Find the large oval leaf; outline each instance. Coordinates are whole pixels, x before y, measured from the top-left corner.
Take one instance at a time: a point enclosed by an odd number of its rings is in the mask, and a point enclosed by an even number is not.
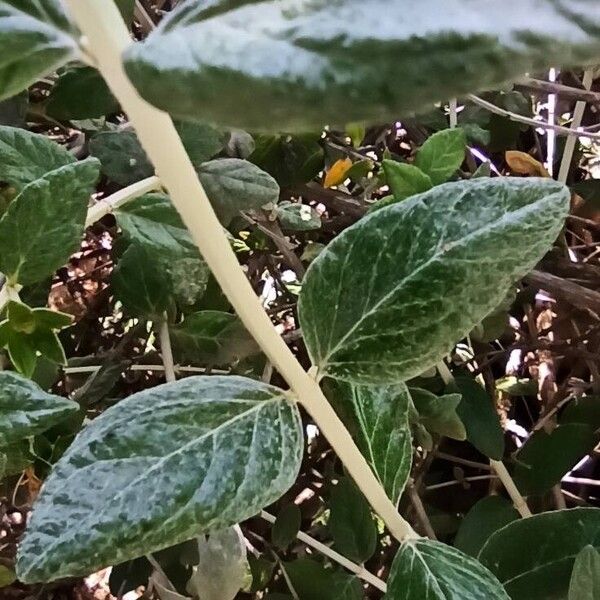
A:
[[[388,589],[384,599],[391,600],[509,600],[497,579],[483,566],[478,561],[443,543],[426,539],[405,541],[400,547],[393,562],[388,581]]]
[[[110,408],[83,430],[59,462],[45,483],[19,550],[18,571],[20,580],[26,582],[47,581],[70,576],[82,576],[107,565],[113,565],[186,540],[204,531],[226,527],[252,516],[287,490],[298,474],[303,448],[303,435],[298,409],[282,390],[244,377],[193,377],[140,392]]]
[[[127,72],[139,90],[150,102],[177,115],[207,118],[247,128],[303,128],[326,123],[341,124],[357,120],[391,121],[404,111],[425,109],[434,102],[481,89],[488,89],[529,71],[540,71],[550,66],[572,65],[597,59],[600,49],[600,6],[593,0],[430,0],[413,1],[363,0],[310,0],[226,1],[205,2],[189,0],[178,7],[143,44],[131,46],[125,57]]]
[[[515,521],[507,525],[492,535],[483,547],[478,558],[498,577],[513,600],[546,600],[550,598],[566,598],[572,569],[576,556],[585,546],[590,545],[600,549],[600,510],[592,508],[577,508],[577,509],[557,511],[539,514],[529,518]]]
[[[360,383],[376,384],[406,380],[424,371],[446,355],[454,343],[466,334],[502,301],[509,285],[529,271],[548,249],[559,232],[568,209],[569,193],[566,187],[548,180],[499,178],[446,184],[370,214],[342,233],[320,254],[307,271],[300,296],[299,313],[305,340],[312,360],[322,374]]]

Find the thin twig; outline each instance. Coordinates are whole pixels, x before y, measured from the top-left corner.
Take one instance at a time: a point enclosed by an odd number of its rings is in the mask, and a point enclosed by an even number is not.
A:
[[[596,92],[592,91],[588,88],[584,89],[563,85],[563,84],[530,78],[525,77],[520,79],[515,82],[516,86],[538,91],[545,93],[549,93],[556,94],[562,97],[593,103],[600,103],[600,94]]]
[[[417,517],[423,529],[423,530],[430,539],[437,540],[437,538],[422,501],[416,489],[413,481],[410,481],[407,487],[407,493],[410,501],[415,511]]]
[[[210,369],[203,367],[184,366],[174,365],[175,373],[205,373],[208,371],[212,374],[229,374],[229,371],[224,370]],[[165,366],[157,364],[133,364],[124,367],[124,370],[148,372],[157,371],[165,371]],[[90,365],[92,366],[69,367],[64,367],[63,372],[68,375],[72,375],[90,373],[96,372],[102,368],[101,365]]]
[[[167,382],[172,382],[176,381],[176,377],[169,330],[168,319],[166,312],[159,324],[159,338],[162,358],[164,366],[165,378]]]
[[[430,491],[444,488],[462,484],[466,482],[470,483],[471,482],[481,481],[488,480],[499,479],[498,475],[490,474],[482,475],[467,477],[461,479],[457,479],[450,481],[444,482],[437,484],[433,484],[425,487],[425,491]]]

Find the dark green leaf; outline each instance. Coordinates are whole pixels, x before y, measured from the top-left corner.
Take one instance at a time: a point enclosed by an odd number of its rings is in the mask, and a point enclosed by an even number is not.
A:
[[[570,66],[596,60],[600,51],[598,36],[600,13],[592,3],[548,0],[511,0],[483,5],[453,1],[426,0],[416,3],[379,1],[331,3],[323,0],[296,4],[273,0],[258,2],[182,2],[143,43],[131,46],[125,53],[126,71],[142,95],[154,104],[178,116],[199,117],[251,129],[303,130],[326,123],[342,126],[353,121],[391,122],[410,110],[427,111],[434,102],[499,85],[526,72],[541,72],[551,66]]]
[[[600,399],[596,396],[588,396],[580,398],[575,398],[570,402],[559,417],[560,424],[575,423],[587,424],[595,430],[600,429]]]
[[[21,127],[25,126],[25,121],[27,112],[29,105],[29,94],[25,91],[5,100],[0,101],[0,125],[16,127]]]
[[[434,186],[444,183],[456,172],[464,160],[466,148],[466,138],[464,130],[458,128],[442,130],[430,136],[417,153],[415,160],[415,166],[428,175]]]
[[[510,284],[530,270],[549,248],[561,229],[569,204],[569,189],[552,181],[534,178],[520,179],[498,178],[446,184],[366,216],[334,239],[310,266],[304,279],[299,302],[299,313],[305,341],[312,361],[321,374],[361,383],[379,384],[406,380],[421,373],[442,359],[459,339],[464,336],[502,301]]]
[[[6,461],[4,469],[4,475],[7,476],[16,475],[22,472],[30,466],[33,462],[34,458],[30,451],[30,440],[23,440],[21,441],[1,448],[1,453],[6,457]]]
[[[91,67],[76,67],[65,72],[58,80],[52,90],[46,106],[47,113],[56,119],[63,120],[73,120],[97,118],[114,113],[119,110],[119,105],[99,72]]]
[[[285,201],[280,203],[277,207],[277,215],[283,228],[295,231],[309,231],[321,228],[321,219],[318,212],[313,208],[305,204]]]
[[[539,514],[512,522],[492,535],[481,550],[479,558],[501,581],[512,600],[547,600],[551,598],[566,598],[570,578],[575,558],[582,549],[591,543],[596,549],[600,548],[600,510],[592,508],[578,508]]]
[[[13,583],[17,579],[16,575],[13,570],[10,569],[4,565],[0,565],[0,588],[6,587]]]
[[[264,590],[264,589],[268,584],[272,577],[276,563],[266,559],[261,556],[256,558],[253,554],[249,554],[248,557],[252,578],[252,584],[250,590],[251,593]]]
[[[271,529],[271,539],[274,545],[282,550],[286,550],[289,545],[295,540],[301,525],[301,512],[297,505],[290,503],[286,503],[277,515],[276,520]]]
[[[569,587],[568,600],[595,600],[600,597],[600,554],[592,545],[588,545],[580,551],[575,560]]]
[[[135,0],[115,0],[124,21],[129,25],[133,19],[135,6]]]
[[[28,184],[41,178],[48,173],[64,166],[75,162],[75,157],[61,146],[52,141],[48,137],[12,127],[0,126],[0,181],[6,182],[19,191]]]
[[[364,597],[362,587],[359,580],[355,577],[342,570],[326,568],[320,563],[312,559],[302,558],[283,565],[291,581],[299,600],[360,600]]]
[[[589,179],[575,184],[571,186],[573,190],[592,206],[600,206],[600,179]]]
[[[185,121],[176,123],[176,127],[192,163],[197,169],[201,164],[210,159],[222,150],[224,145],[224,132],[207,123]]]
[[[375,551],[377,540],[377,529],[368,503],[360,491],[350,479],[346,477],[340,480],[337,485],[333,487],[330,500],[330,515],[328,524],[337,550],[355,562],[362,563],[369,559]]]
[[[6,446],[49,429],[56,423],[71,415],[79,410],[79,405],[72,401],[45,392],[34,383],[10,371],[1,371],[0,376],[0,447]]]
[[[31,378],[35,370],[37,358],[35,347],[30,342],[29,337],[25,334],[18,334],[13,331],[10,335],[6,344],[7,346],[9,357],[16,370],[27,378]]]
[[[474,559],[447,545],[427,539],[407,540],[402,543],[394,559],[388,580],[388,590],[385,596],[386,600],[507,600],[508,597],[495,577],[484,567]]]
[[[491,534],[511,522],[519,518],[519,514],[510,502],[499,496],[488,496],[477,502],[465,516],[461,523],[454,542],[455,547],[466,554],[476,557]]]
[[[406,163],[402,163],[386,159],[382,164],[386,179],[394,198],[394,201],[401,201],[413,195],[428,191],[433,185],[429,176],[416,166]]]
[[[589,425],[577,423],[572,423],[559,426],[550,433],[543,430],[536,431],[527,441],[516,455],[516,466],[514,474],[515,483],[520,491],[525,495],[545,492],[560,481],[562,477],[586,455],[592,451],[597,442],[597,436]]]
[[[98,163],[94,158],[61,167],[28,184],[11,204],[0,221],[0,269],[12,283],[27,284],[41,280],[66,263],[69,258],[79,247],[83,233],[88,201],[98,177]]]
[[[59,0],[0,0],[0,45],[3,49],[2,63],[0,67],[0,100],[11,97],[25,89],[41,77],[51,72],[75,57],[77,53],[76,35],[63,10],[63,3]]]
[[[259,382],[235,376],[215,377],[192,377],[137,393],[107,410],[80,433],[49,476],[37,501],[25,535],[20,544],[17,568],[20,580],[26,582],[46,581],[85,574],[184,541],[203,532],[223,528],[250,517],[282,495],[296,479],[302,458],[303,434],[298,409],[283,391]]]
[[[413,404],[418,414],[414,416],[429,432],[455,439],[462,440],[466,439],[466,431],[464,426],[456,411],[461,399],[460,394],[450,394],[438,396],[426,390],[418,388],[409,388],[410,395]]]

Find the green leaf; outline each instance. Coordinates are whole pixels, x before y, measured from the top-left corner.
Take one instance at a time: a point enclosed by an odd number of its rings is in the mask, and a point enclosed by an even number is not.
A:
[[[415,417],[429,432],[459,440],[466,440],[466,431],[464,426],[456,411],[457,407],[461,401],[461,396],[458,394],[450,394],[438,396],[426,390],[418,388],[409,388],[409,392],[414,407],[418,413]]]
[[[45,392],[34,383],[10,371],[1,371],[0,376],[0,447],[4,453],[3,447],[42,432],[75,413],[79,410],[79,405],[72,401]]]
[[[394,202],[401,201],[416,194],[428,191],[433,185],[429,176],[416,166],[406,163],[402,163],[388,159],[384,159],[382,163],[387,182],[393,195]]]
[[[65,353],[61,343],[56,333],[52,331],[43,329],[38,329],[28,336],[31,344],[40,354],[56,364],[63,365],[67,364]]]
[[[0,100],[11,97],[25,89],[39,79],[77,56],[76,35],[63,9],[61,0],[0,0],[0,45],[3,49],[2,63],[0,67]]]
[[[128,186],[136,182],[154,175],[154,169],[134,132],[130,131],[103,131],[93,136],[89,144],[90,154],[100,160],[102,173],[109,179],[122,186]]]
[[[588,545],[580,551],[575,560],[570,582],[568,596],[568,600],[594,600],[600,596],[600,554],[592,545]]]
[[[341,403],[346,423],[350,428],[358,445],[392,502],[397,504],[409,477],[412,463],[412,443],[408,419],[408,411],[410,399],[408,391],[404,384],[393,386],[362,386],[343,383],[337,384],[339,401],[336,407]]]
[[[242,210],[258,209],[269,203],[277,203],[279,198],[279,184],[267,173],[248,161],[240,159],[217,159],[202,164],[198,169],[198,174],[214,209],[220,220],[226,225]]]
[[[560,424],[575,423],[580,423],[589,425],[595,430],[600,429],[600,399],[596,396],[584,396],[586,397],[576,398],[569,402],[569,403],[560,416],[559,419]]]
[[[481,550],[479,558],[501,581],[512,600],[546,600],[550,598],[565,598],[575,558],[582,549],[590,544],[600,549],[600,510],[593,508],[577,508],[538,514],[526,519],[519,519],[507,525],[492,535]]]
[[[10,300],[7,305],[7,314],[10,325],[15,331],[25,333],[32,333],[36,327],[36,320],[32,309],[20,302]]]
[[[283,565],[291,581],[299,600],[362,600],[364,596],[360,581],[355,577],[342,570],[326,568],[320,563],[314,560],[306,558],[301,558]]]
[[[224,132],[209,124],[204,122],[197,122],[184,121],[175,123],[178,132],[193,165],[197,168],[203,163],[211,158],[223,149],[225,136]]]
[[[28,184],[41,178],[48,173],[64,166],[75,162],[75,157],[61,146],[45,136],[29,132],[25,130],[6,126],[0,126],[0,181],[7,182],[19,192]]]
[[[276,211],[282,227],[285,229],[296,231],[309,231],[321,228],[321,219],[319,213],[313,208],[305,204],[285,201],[280,203],[277,207]]]
[[[515,458],[517,464],[514,473],[514,480],[519,490],[525,495],[545,492],[560,481],[565,474],[579,462],[582,458],[593,450],[597,442],[597,436],[589,425],[577,423],[572,423],[559,426],[550,433],[543,430],[536,431],[521,448]]]
[[[360,491],[349,478],[345,477],[339,480],[338,484],[333,487],[330,500],[330,514],[328,526],[333,538],[336,549],[353,561],[362,563],[369,559],[375,552],[377,540],[377,530],[370,508],[369,504]]]
[[[455,377],[455,383],[458,390],[462,394],[462,399],[456,410],[458,416],[464,425],[466,432],[466,439],[483,454],[495,460],[501,460],[504,454],[505,445],[504,440],[504,433],[496,410],[491,399],[484,388],[471,377]]]
[[[423,372],[447,355],[455,342],[464,336],[502,301],[510,284],[528,272],[549,248],[561,229],[569,204],[568,188],[549,180],[532,178],[522,179],[498,178],[446,184],[368,215],[340,234],[311,264],[304,279],[299,302],[299,316],[309,355],[320,374],[360,383],[375,384],[404,381]]]
[[[7,344],[8,353],[11,361],[16,370],[27,378],[31,378],[35,370],[37,360],[36,349],[30,342],[29,336],[22,334],[18,334],[13,331],[10,335]]]
[[[0,565],[0,588],[6,587],[10,585],[17,580],[16,573],[4,565]]]
[[[464,161],[466,148],[466,138],[464,130],[458,128],[442,130],[430,136],[417,153],[415,160],[415,165],[429,176],[434,186],[444,183],[454,174]]]
[[[394,559],[388,580],[388,590],[385,596],[386,600],[507,600],[508,597],[495,577],[483,566],[474,559],[447,545],[427,539],[407,540],[402,543]]]
[[[0,221],[0,269],[7,277],[10,282],[24,285],[40,281],[66,263],[69,258],[79,247],[83,233],[88,201],[98,177],[98,163],[94,158],[61,167],[26,185],[16,199],[12,202]]]
[[[501,3],[480,5],[454,0],[425,0],[418,3],[391,3],[384,1],[334,3],[323,1],[294,4],[272,0],[257,2],[182,2],[142,44],[135,44],[124,53],[127,73],[143,96],[155,105],[180,117],[200,117],[249,129],[302,130],[327,123],[342,126],[351,121],[391,122],[406,112],[430,110],[434,102],[498,86],[527,72],[541,72],[552,66],[572,66],[596,60],[600,51],[598,36],[600,16],[590,2],[560,3],[553,0],[506,0]]]
[[[257,344],[238,318],[232,314],[218,311],[206,310],[187,315],[181,324],[170,327],[171,339],[175,355],[180,361],[194,364],[201,363],[212,365],[223,365],[241,360],[259,352]]]
[[[286,503],[279,512],[273,525],[271,531],[271,539],[274,545],[285,552],[288,547],[295,539],[300,529],[301,523],[301,512],[297,505],[293,503]]]
[[[476,557],[488,538],[496,531],[509,523],[518,519],[519,514],[510,502],[499,496],[488,496],[478,501],[465,516],[462,521],[454,542],[455,547],[466,554]]]
[[[127,24],[131,24],[134,16],[135,0],[115,0],[123,19]]]
[[[86,574],[184,541],[207,531],[227,527],[256,514],[262,507],[276,501],[297,478],[303,451],[303,431],[298,409],[285,392],[263,383],[240,377],[189,377],[140,392],[106,410],[80,433],[46,480],[19,548],[17,571],[22,582],[47,581]]]
[[[119,108],[119,104],[112,94],[100,73],[92,67],[76,67],[66,71],[58,80],[52,89],[46,108],[47,113],[56,119],[63,120],[79,120],[97,118],[117,112]]]

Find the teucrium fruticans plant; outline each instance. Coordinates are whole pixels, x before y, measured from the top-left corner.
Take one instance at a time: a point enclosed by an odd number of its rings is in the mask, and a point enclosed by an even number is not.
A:
[[[490,179],[445,183],[461,164],[465,144],[462,134],[445,133],[422,148],[414,169],[383,167],[398,198],[341,233],[313,262],[303,281],[298,313],[313,367],[306,373],[273,328],[241,271],[215,212],[225,224],[241,209],[277,203],[279,188],[273,179],[243,159],[208,161],[220,145],[216,136],[203,157],[190,160],[170,117],[143,101],[139,94],[178,117],[203,117],[246,126],[298,126],[333,119],[397,117],[396,111],[497,84],[528,69],[590,61],[599,51],[600,8],[591,0],[472,2],[381,3],[377,0],[228,2],[183,1],[145,43],[132,45],[116,7],[105,0],[69,0],[65,2],[85,39],[80,39],[58,0],[0,0],[0,34],[14,53],[14,68],[0,68],[0,81],[8,96],[78,55],[95,64],[131,121],[142,146],[129,131],[96,139],[97,154],[135,144],[141,177],[152,163],[169,195],[151,194],[116,213],[128,244],[112,283],[125,306],[147,318],[160,319],[173,305],[192,304],[206,283],[208,265],[248,331],[289,385],[289,392],[242,377],[195,377],[143,391],[113,406],[83,430],[48,477],[19,550],[18,576],[27,583],[78,575],[162,549],[211,529],[223,529],[251,516],[283,494],[296,479],[304,441],[297,404],[307,409],[369,502],[401,544],[389,575],[388,599],[524,598],[529,574],[513,566],[515,538],[541,539],[554,519],[558,536],[574,518],[584,534],[571,544],[575,555],[588,544],[599,545],[596,510],[540,515],[497,531],[480,552],[481,562],[446,545],[418,537],[395,509],[410,472],[410,427],[412,400],[404,382],[438,363],[457,342],[504,300],[507,288],[533,267],[558,236],[569,207],[568,189],[548,179]],[[66,260],[82,234],[87,200],[100,170],[96,159],[77,162],[39,137],[8,129],[0,132],[0,151],[6,155],[0,176],[19,192],[0,221],[0,267],[13,291],[44,278]],[[73,408],[67,401],[45,410],[48,396],[17,375],[1,373],[0,387],[39,402],[34,411],[7,404],[8,417],[0,416],[0,441],[31,434]],[[215,330],[210,341],[218,346],[218,332],[233,326],[248,353],[254,348],[244,328],[229,315],[198,313],[192,323],[173,331],[175,342],[210,324]],[[323,377],[331,378],[357,433],[354,441],[318,387]],[[10,350],[8,331],[34,334],[38,323],[11,312],[0,333]],[[57,246],[42,254],[36,247],[40,226],[53,222]],[[559,556],[535,555],[531,568],[573,562],[555,543]],[[412,29],[411,11],[437,16],[423,33]],[[49,201],[63,186],[69,186],[69,207]],[[126,176],[103,161],[103,173],[114,180]],[[354,22],[377,19],[357,34]],[[42,329],[52,333],[64,325],[46,323]],[[196,335],[194,350],[202,352],[205,342]],[[238,194],[249,204],[240,208]]]

